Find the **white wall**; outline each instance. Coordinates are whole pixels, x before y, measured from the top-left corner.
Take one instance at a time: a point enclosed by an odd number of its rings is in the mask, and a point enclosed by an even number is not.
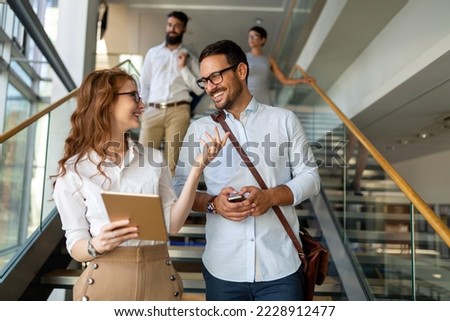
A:
[[[448,151],[412,160],[395,163],[393,166],[405,179],[418,194],[422,197],[425,202],[433,204],[450,204],[450,191],[448,187],[450,184],[450,151]]]
[[[450,50],[450,0],[435,0],[431,2],[420,0],[410,0],[390,22],[385,27],[372,42],[346,70],[328,91],[327,94],[340,108],[350,118],[362,111],[435,60]],[[310,62],[311,56],[316,53],[321,44],[317,43],[317,39],[324,39],[322,33],[327,33],[330,28],[329,23],[334,21],[336,17],[332,15],[337,10],[341,10],[345,0],[327,2],[323,14],[328,14],[323,20],[322,25],[317,24],[317,30],[313,31],[315,42],[308,42],[302,55],[299,59],[298,63],[306,68]]]

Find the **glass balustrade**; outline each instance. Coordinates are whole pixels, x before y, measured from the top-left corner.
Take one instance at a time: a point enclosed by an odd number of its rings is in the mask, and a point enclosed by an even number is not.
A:
[[[346,156],[351,138],[347,129],[330,107],[309,86],[284,87],[278,91],[278,98],[282,98],[286,106],[295,111],[300,119],[311,142],[319,167],[322,185],[331,208],[341,231],[341,235],[362,278],[369,294],[375,300],[450,300],[450,271],[449,248],[375,159],[369,153],[361,181],[361,191],[355,191],[353,184],[358,160],[358,152],[365,152],[358,140],[351,157]],[[448,227],[449,221],[450,205],[429,204]],[[306,106],[305,101],[315,103]],[[301,77],[300,72],[293,77]]]
[[[55,207],[52,197],[52,183],[49,177],[57,173],[57,163],[62,154],[64,141],[70,128],[70,117],[75,107],[76,99],[73,95],[54,110],[1,144],[0,175],[0,278],[6,273],[16,257],[20,255],[24,245],[30,236],[40,232],[43,222]],[[7,114],[12,124],[6,129],[10,129],[25,119],[14,119],[23,115],[17,108],[12,108],[13,112]],[[137,75],[136,69],[128,62],[124,62],[120,66],[131,74]],[[16,98],[16,102],[23,101]]]

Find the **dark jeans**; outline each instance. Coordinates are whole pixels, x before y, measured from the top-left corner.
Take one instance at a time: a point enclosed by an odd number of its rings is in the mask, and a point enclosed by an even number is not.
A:
[[[204,266],[203,268],[203,274],[206,284],[206,300],[209,301],[299,301],[303,300],[303,272],[301,266],[298,271],[286,277],[277,280],[264,282],[236,282],[226,281],[216,278],[210,274]]]

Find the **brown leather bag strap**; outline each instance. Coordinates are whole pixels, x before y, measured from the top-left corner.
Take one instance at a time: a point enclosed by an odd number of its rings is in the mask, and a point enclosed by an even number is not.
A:
[[[220,110],[211,115],[211,118],[216,122],[220,123],[223,128],[225,132],[230,132],[229,138],[232,143],[243,160],[255,178],[262,189],[268,189],[265,183],[257,170],[248,156],[239,143],[231,130],[225,120],[226,118],[224,111]],[[304,253],[301,245],[297,238],[296,238],[292,229],[289,225],[279,206],[274,206],[272,207],[292,241],[299,254],[301,259],[303,263],[306,263]]]

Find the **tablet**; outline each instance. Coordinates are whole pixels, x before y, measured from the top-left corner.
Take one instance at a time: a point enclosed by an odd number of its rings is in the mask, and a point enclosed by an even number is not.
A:
[[[137,194],[105,191],[101,194],[111,222],[123,219],[130,219],[130,226],[139,226],[139,239],[145,240],[168,241],[168,235],[164,218],[161,199],[159,195]]]

